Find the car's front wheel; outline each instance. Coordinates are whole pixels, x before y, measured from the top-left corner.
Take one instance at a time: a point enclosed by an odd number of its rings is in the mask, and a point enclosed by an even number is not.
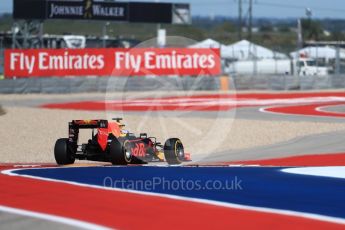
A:
[[[56,141],[54,149],[54,153],[55,159],[57,164],[61,165],[72,164],[75,162],[75,157],[73,153],[68,146],[68,139],[66,138],[61,138]]]
[[[176,138],[170,138],[165,142],[164,149],[165,160],[166,160],[168,164],[173,165],[180,164],[183,162],[184,158],[184,148],[182,143],[180,139]]]

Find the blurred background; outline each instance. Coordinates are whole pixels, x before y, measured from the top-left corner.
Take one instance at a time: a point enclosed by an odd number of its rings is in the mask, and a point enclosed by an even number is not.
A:
[[[188,3],[190,7],[190,18],[189,22],[167,24],[147,23],[127,23],[107,21],[75,20],[19,20],[13,18],[13,0],[2,0],[0,8],[0,78],[5,79],[3,71],[3,50],[13,48],[98,48],[133,47],[144,41],[157,37],[157,46],[165,47],[164,36],[182,36],[196,41],[188,47],[211,48],[220,48],[222,60],[222,73],[220,77],[228,77],[228,87],[239,89],[274,89],[278,90],[340,88],[345,87],[345,19],[343,15],[345,8],[345,2],[341,0],[292,0],[288,1],[256,0],[219,0],[211,1],[203,0],[173,1],[177,3]],[[202,86],[202,90],[218,88],[222,86]],[[2,92],[10,92],[4,85]],[[158,1],[163,3],[169,1]]]

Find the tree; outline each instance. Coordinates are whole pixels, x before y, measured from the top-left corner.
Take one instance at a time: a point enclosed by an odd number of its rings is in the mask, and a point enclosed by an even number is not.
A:
[[[267,24],[260,26],[259,31],[262,32],[272,32],[273,30],[273,26],[270,24]]]
[[[323,29],[321,24],[319,21],[315,21],[310,19],[302,19],[302,24],[303,38],[307,40],[319,40],[319,39],[323,32]]]
[[[235,32],[236,30],[235,26],[230,22],[228,21],[224,21],[224,22],[218,25],[214,28],[215,31],[220,32],[227,33],[231,32]]]
[[[289,26],[287,25],[285,25],[281,24],[283,25],[278,25],[278,32],[285,33],[287,33],[291,31]]]
[[[345,40],[345,34],[340,31],[333,31],[331,34],[331,39],[335,41],[341,41]]]

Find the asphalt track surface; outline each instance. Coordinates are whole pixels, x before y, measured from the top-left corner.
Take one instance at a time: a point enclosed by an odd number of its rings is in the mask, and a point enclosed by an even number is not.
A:
[[[28,216],[10,213],[8,211],[4,212],[5,211],[0,211],[0,218],[1,228],[4,229],[48,229],[65,230],[80,229],[82,228],[73,227],[59,223],[53,222],[54,221],[43,220],[39,218],[28,217]]]
[[[229,161],[227,156],[231,155],[231,161],[247,160],[251,160],[255,159],[258,160],[270,158],[277,158],[290,156],[303,155],[321,154],[334,153],[341,153],[345,152],[345,131],[341,131],[337,132],[334,132],[318,134],[295,138],[291,140],[271,145],[247,149],[239,150],[232,150],[216,153],[209,156],[203,162],[216,162]]]
[[[134,167],[90,167],[82,168],[35,169],[15,171],[16,174],[34,176],[94,186],[103,186],[104,178],[109,176],[113,178],[125,178],[129,180],[150,180],[157,174],[171,182],[182,177],[192,181],[214,179],[224,182],[229,179],[239,178],[243,183],[243,190],[225,190],[189,191],[178,189],[169,190],[158,187],[154,190],[138,189],[142,192],[152,192],[158,194],[165,194],[192,199],[196,199],[255,207],[262,207],[270,209],[298,212],[299,217],[278,213],[268,213],[261,210],[246,210],[244,215],[241,209],[235,206],[227,207],[202,204],[197,205],[192,202],[171,200],[165,197],[161,202],[169,207],[179,205],[184,211],[180,209],[162,208],[153,197],[141,194],[134,197],[120,190],[110,191],[92,190],[89,195],[83,188],[71,187],[57,183],[33,180],[16,176],[12,181],[2,185],[2,193],[8,196],[3,197],[1,203],[29,210],[38,206],[39,212],[50,213],[60,216],[66,216],[66,207],[60,202],[70,202],[79,207],[68,212],[70,217],[110,227],[129,228],[144,226],[155,228],[164,226],[157,224],[152,226],[145,221],[152,216],[142,212],[160,213],[158,219],[169,221],[170,212],[180,212],[179,219],[183,223],[189,223],[185,227],[191,226],[208,227],[240,226],[244,229],[254,228],[260,226],[267,228],[282,228],[289,229],[298,227],[302,229],[343,229],[344,225],[302,217],[302,213],[316,215],[344,220],[345,216],[345,184],[343,179],[286,174],[280,171],[282,167],[272,167],[266,168],[256,167],[226,168],[228,167],[195,168]],[[231,154],[231,160],[236,161],[236,156],[240,159],[260,159],[273,158],[284,156],[305,155],[319,153],[336,153],[345,152],[344,142],[345,132],[334,132],[325,134],[312,135],[294,139],[283,143],[251,149],[218,153],[213,155],[208,161],[221,162],[228,161],[227,155]],[[345,122],[344,107],[345,100],[340,102],[303,104],[295,105],[272,105],[241,107],[236,107],[236,118],[247,119],[302,121],[335,122]],[[101,221],[94,217],[90,219],[91,215],[96,213],[91,210],[85,211],[88,217],[72,213],[92,208],[96,210],[100,203],[92,203],[92,199],[99,199],[99,202],[110,202],[107,206],[101,206],[109,208],[111,203],[116,207],[113,213],[125,212],[115,224],[108,219],[116,218],[102,209],[102,213],[109,221]],[[34,197],[31,203],[22,199],[19,182],[23,184],[33,191],[44,193],[55,192],[60,196],[66,192],[70,197],[56,199],[61,204],[43,204],[50,201],[48,196]],[[1,103],[6,106],[44,106],[56,103],[64,104],[69,102],[61,99],[51,99],[49,100],[26,100],[13,102],[9,101]],[[48,222],[18,215],[0,213],[0,220],[18,219],[32,223],[35,228],[45,229]],[[211,117],[220,115],[215,111],[191,111],[183,116],[204,116]],[[21,221],[16,224],[10,221],[0,222],[4,228],[22,229]],[[78,196],[77,191],[87,193],[80,195],[80,199],[89,199],[89,206],[85,206],[79,201],[73,203]],[[64,224],[51,222],[50,228],[55,229],[65,228]],[[132,223],[128,218],[132,215],[137,217],[139,223]],[[16,189],[16,193],[12,194],[3,187],[5,186]],[[0,184],[8,180],[8,175],[1,175]],[[179,112],[167,110],[165,114],[173,116]],[[210,225],[209,219],[217,219],[217,223]],[[126,113],[141,113],[129,109]],[[183,226],[177,224],[168,226],[174,228]],[[12,201],[13,195],[17,195],[18,200]],[[345,93],[337,93],[336,96],[345,96]],[[119,198],[125,199],[125,203],[120,203]],[[75,102],[89,101],[84,98]],[[196,217],[191,213],[200,213]],[[41,183],[46,188],[38,187]],[[202,212],[207,213],[204,217]]]

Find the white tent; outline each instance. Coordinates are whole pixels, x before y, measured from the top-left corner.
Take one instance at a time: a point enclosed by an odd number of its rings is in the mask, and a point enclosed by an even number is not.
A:
[[[221,53],[221,57],[224,58],[226,57],[226,53],[228,53],[227,47],[223,44],[216,41],[212,39],[207,39],[202,41],[189,46],[191,48],[219,48]]]
[[[237,59],[240,60],[250,60],[255,58],[260,59],[288,59],[288,56],[282,53],[276,52],[267,48],[257,45],[246,40],[242,40],[240,41],[235,43],[227,46],[224,50],[224,57]]]
[[[204,40],[200,42],[194,44],[188,47],[195,48],[220,48],[224,45],[212,39],[208,39]]]
[[[289,53],[292,58],[296,58],[300,56],[301,55],[305,55],[303,56],[316,59],[320,58],[331,59],[335,59],[336,57],[336,49],[332,47],[324,46],[326,47],[319,47],[315,46],[317,47],[306,47],[297,51]],[[340,57],[340,58],[344,59],[345,57],[345,52],[342,48],[339,53]]]

